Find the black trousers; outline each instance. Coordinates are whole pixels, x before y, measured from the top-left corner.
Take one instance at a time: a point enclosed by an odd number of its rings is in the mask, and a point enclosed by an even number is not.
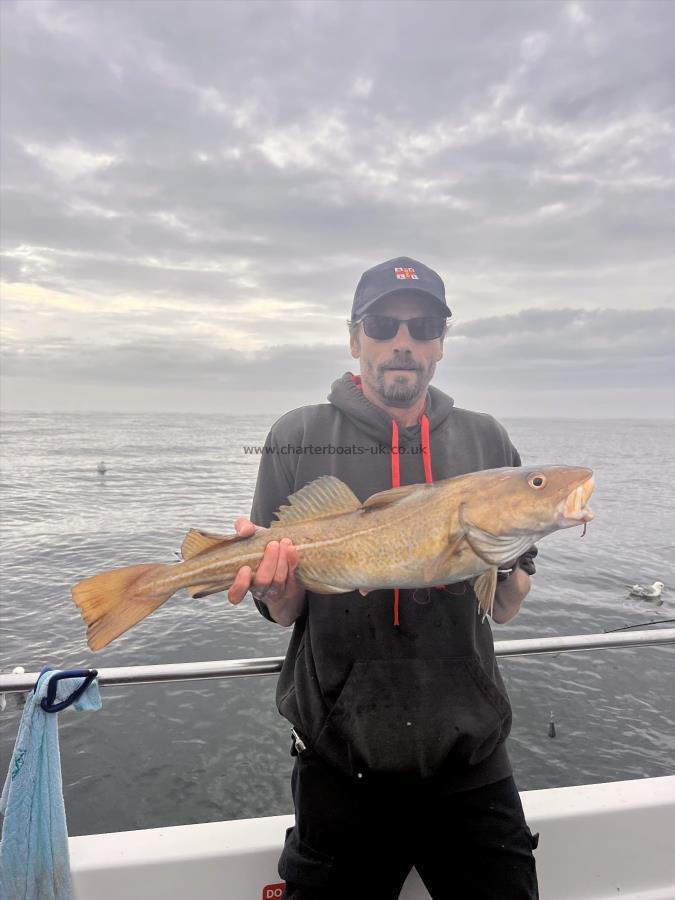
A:
[[[415,866],[433,900],[534,900],[539,897],[533,851],[538,841],[527,826],[513,777],[460,793],[444,791],[442,778],[404,780],[393,777],[368,777],[358,780],[345,777],[307,749],[297,758],[291,782],[296,813],[296,826],[288,830],[278,870],[286,884],[285,899],[294,900],[396,900],[411,867]]]

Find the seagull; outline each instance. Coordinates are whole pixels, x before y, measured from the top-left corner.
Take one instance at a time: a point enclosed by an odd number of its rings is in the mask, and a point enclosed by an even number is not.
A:
[[[103,461],[99,462],[97,466],[97,470],[99,474],[105,474],[107,470],[106,464]]]
[[[651,599],[660,597],[664,585],[665,584],[659,581],[655,581],[652,585],[642,585],[638,584],[630,585],[625,585],[629,590],[630,595]]]

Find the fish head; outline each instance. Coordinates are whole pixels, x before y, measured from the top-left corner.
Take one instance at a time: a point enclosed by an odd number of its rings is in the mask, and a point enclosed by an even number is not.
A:
[[[479,473],[481,484],[475,484],[463,506],[463,515],[476,527],[488,533],[498,535],[529,535],[533,541],[560,529],[588,523],[595,517],[587,503],[594,489],[593,471],[587,468],[553,465],[538,467],[531,466],[490,470]]]

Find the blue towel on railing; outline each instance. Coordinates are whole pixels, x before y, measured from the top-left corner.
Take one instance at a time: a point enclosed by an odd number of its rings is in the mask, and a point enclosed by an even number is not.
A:
[[[51,669],[41,674],[35,690],[26,701],[8,774],[0,800],[0,814],[4,815],[2,840],[0,844],[0,897],[4,900],[71,900],[72,890],[67,829],[63,796],[58,736],[57,713],[47,713],[40,707],[41,700],[46,697],[50,678],[59,672]],[[73,704],[76,710],[98,710],[101,706],[98,686],[94,680]],[[82,676],[60,680],[57,684],[55,702],[65,700],[85,680]]]

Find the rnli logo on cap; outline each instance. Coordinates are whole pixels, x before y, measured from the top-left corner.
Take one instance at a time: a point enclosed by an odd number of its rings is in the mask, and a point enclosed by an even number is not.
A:
[[[395,267],[394,272],[396,278],[401,280],[410,279],[419,280],[414,268],[410,267]]]

